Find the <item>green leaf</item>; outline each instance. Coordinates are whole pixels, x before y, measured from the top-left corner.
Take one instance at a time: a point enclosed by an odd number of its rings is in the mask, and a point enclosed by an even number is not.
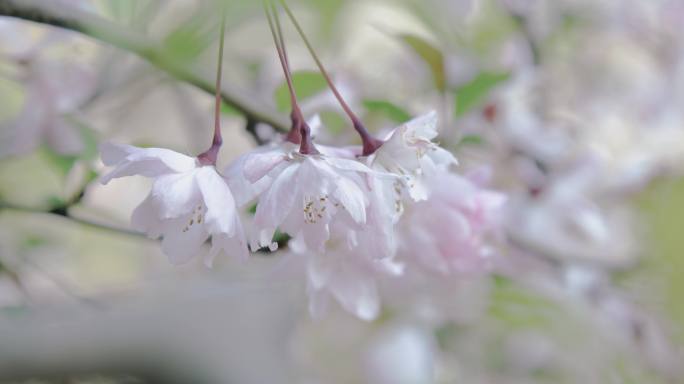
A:
[[[462,116],[474,108],[479,106],[486,101],[488,95],[495,87],[506,81],[510,78],[510,74],[508,73],[480,72],[473,80],[457,89],[455,93],[456,98],[455,102],[456,116]]]
[[[647,286],[649,296],[658,300],[645,303],[650,306],[669,315],[675,329],[673,333],[674,338],[680,343],[684,343],[684,307],[681,303],[681,299],[684,294],[684,281],[681,277],[684,273],[684,258],[681,253],[684,248],[684,239],[681,229],[684,225],[684,177],[673,180],[664,179],[654,183],[647,189],[641,193],[636,202],[641,212],[640,220],[647,229],[646,233],[647,247],[643,248],[648,251],[647,257],[640,260],[640,268],[633,271],[623,278],[622,285],[630,286],[642,293]]]
[[[220,111],[222,114],[234,116],[236,115],[240,115],[240,113],[232,106],[222,101],[220,109]]]
[[[191,62],[207,49],[212,42],[216,37],[217,33],[212,26],[207,26],[206,18],[201,15],[193,15],[190,19],[168,34],[164,40],[162,50],[165,58],[174,61],[181,63]]]
[[[320,73],[313,71],[299,71],[292,74],[292,77],[295,91],[299,100],[303,100],[317,94],[326,89],[327,85],[325,78]],[[286,82],[283,82],[276,90],[274,95],[277,107],[281,111],[286,112],[291,109],[290,101],[290,97]]]
[[[322,123],[325,130],[334,135],[340,134],[347,128],[351,129],[351,126],[347,118],[336,112],[332,111],[321,111],[319,114]]]
[[[54,168],[62,177],[66,177],[78,159],[78,156],[68,155],[63,155],[58,153],[54,151],[50,148],[44,145],[41,152],[44,156],[44,157]]]
[[[47,199],[47,204],[50,208],[51,209],[57,209],[65,206],[67,202],[61,197],[52,195],[54,196],[48,196]]]
[[[399,37],[412,48],[426,63],[430,67],[434,82],[437,89],[442,92],[446,90],[446,78],[444,66],[444,58],[442,52],[438,49],[422,38],[414,35],[407,34],[403,34]]]
[[[363,101],[363,105],[368,111],[373,112],[384,115],[391,120],[398,123],[402,123],[407,121],[411,119],[411,115],[407,111],[400,107],[388,101],[375,99],[368,99]]]

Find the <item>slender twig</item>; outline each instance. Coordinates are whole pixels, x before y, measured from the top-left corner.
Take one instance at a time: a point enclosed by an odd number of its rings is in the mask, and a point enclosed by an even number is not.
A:
[[[82,218],[76,217],[69,213],[69,207],[60,207],[49,209],[44,209],[19,205],[7,203],[8,202],[0,202],[0,212],[7,210],[35,214],[40,214],[57,216],[62,217],[76,223],[96,229],[128,235],[142,237],[146,236],[142,233],[101,223],[99,223]]]
[[[62,2],[58,4],[41,0],[0,0],[0,16],[7,16],[54,26],[78,32],[137,55],[181,81],[189,83],[205,91],[213,94],[216,90],[213,82],[197,72],[185,66],[180,66],[166,56],[163,50],[159,49],[156,42],[141,34],[91,13],[85,12],[75,7],[67,5]],[[246,117],[272,126],[277,130],[283,132],[287,131],[287,124],[284,117],[262,107],[244,92],[239,92],[224,85],[221,89],[221,94],[224,102],[239,111]]]
[[[247,131],[255,140],[258,145],[263,145],[267,143],[269,141],[262,138],[257,131],[257,126],[258,122],[248,118],[245,123],[245,131]]]

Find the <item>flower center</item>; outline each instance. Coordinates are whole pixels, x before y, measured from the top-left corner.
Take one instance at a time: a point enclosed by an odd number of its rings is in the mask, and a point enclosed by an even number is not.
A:
[[[182,232],[188,232],[194,224],[202,224],[203,220],[203,215],[204,211],[202,206],[198,204],[198,206],[194,208],[190,216],[190,219],[187,225],[183,228]]]
[[[304,196],[304,206],[303,210],[305,223],[314,224],[318,222],[318,220],[323,219],[327,215],[331,213],[328,208],[331,202],[329,197],[326,193],[326,195],[314,196]],[[336,203],[332,203],[334,207],[338,207],[340,205]]]

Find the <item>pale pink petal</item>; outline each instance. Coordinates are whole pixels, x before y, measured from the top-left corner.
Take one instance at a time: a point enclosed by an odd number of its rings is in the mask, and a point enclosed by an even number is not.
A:
[[[333,273],[334,266],[331,262],[332,257],[325,255],[315,256],[309,257],[306,267],[308,281],[312,288],[316,290],[321,290],[327,285],[330,280]]]
[[[281,163],[287,158],[284,152],[277,150],[279,151],[269,151],[261,153],[253,153],[245,158],[243,172],[246,179],[251,182],[254,183],[261,179]]]
[[[204,259],[204,263],[208,268],[212,268],[215,257],[222,251],[230,256],[234,256],[240,260],[247,260],[249,255],[247,245],[245,242],[245,237],[240,223],[236,222],[234,225],[236,226],[236,232],[234,236],[229,236],[224,234],[212,235],[212,244],[209,252]]]
[[[307,285],[308,307],[309,313],[313,319],[319,320],[324,318],[327,314],[329,309],[330,303],[330,295],[328,291],[324,290],[318,290],[313,288],[309,285]]]
[[[437,121],[438,119],[437,112],[433,110],[417,117],[403,124],[406,126],[406,134],[414,137],[418,137],[422,139],[431,140],[435,138],[438,134],[437,127]]]
[[[265,176],[253,183],[246,179],[244,172],[244,165],[246,160],[252,153],[248,153],[239,157],[223,170],[223,176],[230,188],[236,201],[236,206],[241,207],[253,200],[270,186],[273,179],[269,176]]]
[[[303,238],[307,248],[308,249],[314,252],[325,252],[325,244],[330,237],[330,233],[328,224],[322,220],[314,223],[303,223],[304,226],[300,234]]]
[[[195,177],[195,172],[188,172],[176,174],[167,174],[156,179],[153,185],[151,193],[153,199],[160,218],[164,219],[169,218],[175,218],[186,214],[197,209],[203,210],[200,192]]]
[[[231,191],[223,179],[212,166],[205,166],[197,171],[195,178],[207,209],[204,218],[208,232],[212,234],[224,233],[232,236],[236,230],[235,225],[235,221],[237,214],[234,200]]]
[[[273,182],[271,187],[260,200],[255,217],[255,221],[259,223],[268,223],[277,226],[284,221],[285,217],[289,212],[293,208],[298,189],[298,184],[294,183],[297,172],[300,168],[300,164],[292,164],[281,172]]]
[[[158,218],[158,214],[154,203],[150,194],[136,208],[133,212],[131,218],[131,223],[133,228],[147,234],[147,236],[154,239],[159,238],[162,234],[162,221]]]
[[[165,220],[163,225],[164,229],[164,236],[162,240],[162,250],[168,257],[170,262],[177,265],[184,264],[191,260],[202,252],[202,247],[209,235],[204,228],[204,226],[195,224],[189,226],[190,215],[175,219]]]
[[[336,168],[340,170],[356,172],[369,173],[375,172],[373,170],[360,162],[359,161],[341,158],[329,157],[324,157],[324,161]]]
[[[334,275],[334,280],[330,286],[331,292],[344,309],[354,314],[361,319],[368,321],[373,320],[378,316],[380,308],[380,302],[375,282],[372,278],[361,273],[356,273],[348,271],[340,271]]]
[[[433,146],[427,151],[426,155],[434,164],[444,166],[454,165],[458,165],[458,161],[454,155],[449,151],[443,148],[437,146]]]
[[[366,223],[366,211],[365,209],[367,202],[363,192],[355,183],[345,178],[340,178],[337,183],[337,187],[334,192],[334,196],[348,212],[356,223]]]
[[[103,164],[116,167],[108,174],[102,177],[101,182],[106,185],[111,179],[125,176],[138,175],[149,177],[154,177],[170,173],[188,172],[196,167],[196,159],[171,150],[158,148],[139,148],[127,145],[123,145],[104,142],[99,146]]]
[[[343,159],[354,160],[358,157],[362,155],[362,146],[345,146],[347,147],[330,146],[318,144],[317,147],[320,153],[328,158],[339,158]]]

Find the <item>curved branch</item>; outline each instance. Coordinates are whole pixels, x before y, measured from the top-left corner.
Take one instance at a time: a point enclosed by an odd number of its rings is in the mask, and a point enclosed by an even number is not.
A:
[[[189,83],[211,94],[216,93],[212,80],[184,66],[175,65],[172,60],[168,60],[164,53],[154,41],[143,35],[96,15],[62,3],[42,0],[0,0],[0,16],[6,16],[54,26],[78,32],[139,56],[158,68],[170,74],[179,80]],[[287,118],[273,112],[257,107],[257,103],[250,96],[223,85],[221,89],[222,100],[240,112],[248,119],[273,126],[276,130],[284,132],[288,130]]]
[[[58,207],[53,209],[47,210],[31,207],[21,206],[4,202],[0,202],[0,214],[3,210],[7,210],[35,214],[44,214],[62,217],[82,225],[90,227],[95,229],[108,231],[130,236],[145,237],[143,233],[130,230],[124,228],[120,228],[97,222],[91,221],[71,215],[68,211],[68,207]]]

